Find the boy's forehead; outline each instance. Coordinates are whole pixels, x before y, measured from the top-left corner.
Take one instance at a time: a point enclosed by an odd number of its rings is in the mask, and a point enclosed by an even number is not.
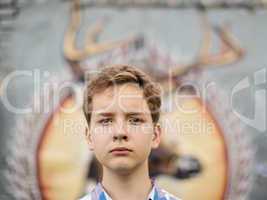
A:
[[[132,112],[141,113],[148,112],[149,110],[145,99],[143,94],[143,90],[140,88],[135,84],[125,84],[123,85],[115,86],[107,88],[107,89],[100,93],[95,94],[93,97],[92,106],[92,110],[94,113],[113,112],[120,110],[124,112]]]

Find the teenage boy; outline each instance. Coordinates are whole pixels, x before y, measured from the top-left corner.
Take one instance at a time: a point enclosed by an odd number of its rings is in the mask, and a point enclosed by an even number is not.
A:
[[[134,67],[128,66],[114,66],[110,67],[106,67],[86,84],[84,104],[83,109],[88,125],[86,129],[86,135],[90,148],[94,153],[102,168],[102,176],[101,180],[94,189],[80,200],[179,200],[177,198],[157,186],[153,180],[149,177],[148,159],[151,149],[158,148],[160,141],[161,129],[158,123],[160,115],[161,98],[159,87],[145,73]]]

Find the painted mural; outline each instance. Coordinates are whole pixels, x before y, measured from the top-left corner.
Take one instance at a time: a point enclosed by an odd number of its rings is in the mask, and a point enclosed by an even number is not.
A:
[[[140,67],[160,83],[163,90],[163,103],[161,125],[164,130],[160,147],[152,152],[149,159],[150,175],[156,179],[157,183],[171,193],[188,200],[201,199],[213,200],[218,199],[265,199],[265,191],[259,189],[257,181],[266,182],[264,157],[259,155],[264,149],[257,146],[256,139],[267,131],[258,124],[251,128],[254,123],[245,122],[240,110],[235,109],[235,104],[242,105],[244,113],[249,106],[249,99],[233,99],[235,95],[229,96],[230,91],[238,91],[245,88],[245,84],[239,84],[241,79],[254,73],[254,79],[262,83],[264,79],[258,78],[264,75],[267,61],[261,48],[267,43],[264,37],[267,32],[266,1],[256,1],[252,3],[245,1],[109,1],[74,0],[70,1],[14,1],[0,3],[1,57],[1,122],[3,131],[1,151],[3,179],[1,181],[0,199],[47,199],[56,200],[77,199],[93,187],[101,177],[101,172],[97,161],[88,149],[84,133],[86,122],[83,115],[81,105],[84,82],[104,66],[116,64],[128,64]],[[251,57],[258,62],[261,68],[251,67]]]

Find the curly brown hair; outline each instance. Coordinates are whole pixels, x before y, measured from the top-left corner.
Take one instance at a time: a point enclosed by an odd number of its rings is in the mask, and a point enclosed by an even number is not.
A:
[[[113,66],[108,66],[104,68],[98,73],[91,77],[89,81],[86,82],[84,96],[84,100],[83,109],[88,125],[90,125],[92,109],[92,99],[95,94],[103,92],[106,88],[111,87],[115,85],[120,85],[128,83],[135,83],[143,90],[143,94],[148,106],[151,113],[152,120],[154,124],[158,123],[160,115],[161,99],[161,90],[158,84],[151,79],[147,74],[140,70],[136,67],[125,65],[117,65]]]

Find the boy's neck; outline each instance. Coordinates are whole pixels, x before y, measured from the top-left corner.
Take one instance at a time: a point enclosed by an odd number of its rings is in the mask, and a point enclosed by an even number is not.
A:
[[[119,200],[123,199],[132,200],[146,200],[148,196],[152,189],[152,185],[151,181],[149,177],[148,168],[148,166],[144,164],[145,165],[142,165],[137,168],[132,172],[126,175],[122,175],[114,172],[104,167],[103,168],[103,173],[102,186],[103,186],[105,190],[112,199],[113,200]]]

